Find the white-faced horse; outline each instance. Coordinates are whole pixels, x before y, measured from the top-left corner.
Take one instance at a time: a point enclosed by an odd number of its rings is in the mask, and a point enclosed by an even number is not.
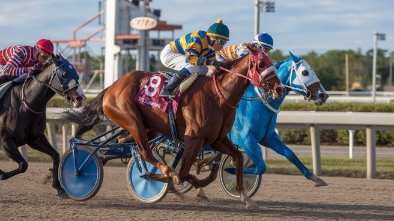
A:
[[[256,168],[246,168],[243,173],[260,175],[266,172],[266,165],[262,157],[261,147],[257,144],[270,148],[279,154],[286,157],[292,163],[297,167],[306,178],[315,182],[315,186],[324,186],[328,184],[316,176],[308,169],[303,164],[288,146],[286,146],[275,131],[277,116],[280,106],[288,93],[292,91],[303,96],[307,101],[313,101],[317,106],[325,103],[329,96],[321,84],[315,73],[306,61],[300,57],[295,56],[290,52],[290,58],[276,65],[278,70],[277,73],[286,89],[284,96],[280,99],[276,100],[268,99],[268,101],[262,99],[255,101],[248,101],[248,98],[258,97],[263,98],[265,93],[252,86],[248,88],[244,95],[244,99],[240,102],[236,112],[236,119],[229,136],[232,142],[243,149],[256,165]]]
[[[306,61],[300,57],[294,55],[290,52],[291,57],[282,62],[276,62],[277,74],[286,89],[283,97],[275,101],[262,91],[252,85],[248,87],[237,107],[235,122],[228,136],[233,143],[243,149],[249,158],[255,163],[256,167],[252,168],[244,168],[244,174],[251,174],[260,175],[266,173],[266,165],[263,159],[260,145],[270,148],[279,154],[285,157],[296,166],[307,179],[314,181],[316,187],[321,186],[327,186],[327,183],[315,175],[307,168],[304,165],[288,146],[286,146],[275,131],[277,116],[279,109],[285,98],[291,91],[303,96],[307,101],[313,101],[317,106],[325,103],[329,96],[321,84],[315,73]],[[203,190],[199,187],[197,197],[207,198]],[[236,169],[234,168],[226,168],[227,172],[234,174]]]

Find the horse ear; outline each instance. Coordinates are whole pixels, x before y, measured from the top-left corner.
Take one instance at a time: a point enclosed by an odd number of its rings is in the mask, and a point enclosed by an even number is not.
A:
[[[59,54],[55,54],[57,55],[53,54],[52,57],[52,59],[57,65],[59,61],[60,59],[60,58]]]
[[[295,63],[298,63],[301,59],[294,55],[289,51],[290,54],[292,58]]]

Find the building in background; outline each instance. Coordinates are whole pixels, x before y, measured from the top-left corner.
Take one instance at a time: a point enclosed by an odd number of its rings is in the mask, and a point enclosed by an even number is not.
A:
[[[174,31],[178,29],[182,29],[182,25],[172,25],[160,20],[161,9],[153,9],[149,7],[149,3],[153,0],[98,0],[99,12],[90,19],[73,30],[72,39],[63,39],[53,40],[55,47],[56,53],[60,53],[71,61],[81,76],[84,89],[90,90],[92,84],[96,78],[100,78],[99,90],[109,86],[121,76],[125,73],[131,71],[128,64],[129,60],[123,57],[131,57],[131,53],[135,55],[136,67],[137,70],[151,71],[150,58],[150,54],[155,53],[158,55],[165,45],[174,39]],[[105,60],[100,61],[100,67],[95,69],[89,56],[89,44],[93,42],[102,42],[101,53]],[[83,37],[77,36],[77,32],[85,27],[93,21],[98,22],[98,29],[88,36]],[[161,38],[163,31],[167,37],[170,31],[171,38]]]

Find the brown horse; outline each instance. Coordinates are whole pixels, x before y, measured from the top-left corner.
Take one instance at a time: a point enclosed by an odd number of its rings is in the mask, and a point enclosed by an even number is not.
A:
[[[231,129],[235,119],[236,107],[251,82],[265,90],[271,92],[274,99],[282,98],[284,89],[279,79],[276,75],[276,70],[268,56],[260,50],[249,49],[250,54],[226,65],[226,67],[231,66],[230,70],[224,69],[219,73],[213,75],[213,79],[206,77],[199,77],[188,90],[183,93],[180,99],[175,123],[178,139],[184,142],[185,146],[179,176],[173,169],[154,158],[151,150],[148,145],[147,128],[157,131],[171,138],[170,120],[167,113],[152,109],[135,101],[134,97],[138,94],[140,90],[154,73],[139,71],[130,72],[119,79],[94,99],[77,117],[82,121],[72,120],[81,126],[90,129],[98,120],[94,112],[103,113],[116,124],[130,132],[132,136],[138,145],[138,149],[142,159],[152,164],[162,171],[165,177],[172,177],[175,184],[185,181],[189,182],[196,188],[206,186],[217,178],[211,176],[203,180],[199,180],[189,172],[202,146],[209,145],[215,150],[231,156],[236,160],[237,172],[237,190],[241,197],[241,201],[246,203],[247,209],[258,205],[248,197],[243,188],[243,157],[241,153],[231,142],[227,136]],[[91,125],[82,126],[92,118]],[[81,134],[77,130],[76,137]]]

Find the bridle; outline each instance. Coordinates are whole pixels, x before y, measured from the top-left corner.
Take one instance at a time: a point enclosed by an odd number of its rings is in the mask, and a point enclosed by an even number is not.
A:
[[[287,85],[283,85],[286,87],[295,91],[302,92],[304,92],[304,99],[310,101],[311,95],[311,91],[309,91],[306,85],[301,80],[298,76],[297,74],[296,65],[300,63],[301,63],[302,60],[301,60],[296,63],[293,61],[290,73],[288,80],[289,82],[289,86]],[[302,88],[297,88],[292,86],[292,78],[294,72],[297,79],[298,79]]]
[[[264,68],[259,66],[259,64],[255,64],[262,59],[257,59],[260,55],[253,54],[249,54],[249,64],[247,76],[241,74],[230,70],[223,67],[220,67],[220,69],[226,72],[246,79],[250,81],[253,85],[262,87],[268,94],[272,94],[272,90],[275,90],[282,85],[276,85],[272,88],[274,89],[269,89],[269,84],[268,80],[276,76],[276,69],[274,65],[264,69]],[[223,95],[219,89],[217,82],[216,72],[212,75],[214,83],[214,84],[216,91],[219,96],[229,107],[234,108],[238,108],[235,106],[230,104]],[[265,98],[268,100],[269,97]],[[269,73],[273,72],[273,74]],[[263,53],[265,52],[260,52]]]
[[[290,86],[286,85],[282,85],[285,87],[291,89],[295,91],[304,92],[304,99],[310,101],[311,97],[311,92],[298,76],[297,74],[296,65],[302,61],[303,60],[301,60],[296,63],[293,60],[289,77],[288,79]],[[255,88],[255,92],[257,93],[258,97],[248,98],[243,98],[243,99],[248,101],[261,100],[264,105],[273,112],[275,113],[279,113],[281,109],[276,109],[271,106],[268,101],[268,98],[271,96],[264,93],[262,93],[256,86]],[[302,89],[298,88],[292,86],[292,77],[293,73],[295,73],[297,78],[300,82]]]
[[[302,63],[303,60],[299,60],[301,61],[295,62],[293,61],[291,70],[290,75],[288,80],[289,82],[289,86],[285,85],[284,86],[293,90],[297,93],[297,91],[299,92],[303,92],[304,94],[304,100],[310,101],[313,97],[316,97],[316,102],[321,102],[320,97],[312,94],[312,90],[311,92],[307,87],[312,84],[319,81],[318,79],[315,80],[307,83],[309,84],[307,86],[301,79],[297,73],[297,72],[296,68],[297,64]],[[292,78],[294,72],[295,74],[295,75],[299,82],[302,88],[297,88],[292,86]],[[302,94],[300,93],[299,93],[297,94]]]
[[[55,67],[52,71],[52,74],[48,84],[37,79],[33,74],[29,73],[24,82],[22,88],[22,101],[26,108],[33,113],[39,115],[45,113],[46,109],[46,108],[42,111],[36,111],[31,108],[27,103],[25,97],[26,99],[25,92],[25,86],[28,79],[31,78],[35,81],[49,88],[56,93],[64,97],[68,91],[73,89],[79,86],[79,84],[77,80],[75,83],[70,86],[71,81],[76,81],[73,79],[67,82],[62,83],[59,74],[62,75],[67,71],[61,72],[63,73],[58,73],[59,69],[61,71],[59,68],[66,64],[72,65],[70,63],[66,62],[65,62],[60,65]],[[54,77],[56,76],[57,78]]]
[[[316,102],[320,103],[322,102],[319,96],[313,95],[312,93],[307,87],[312,84],[319,81],[318,80],[317,78],[315,81],[308,82],[308,86],[302,80],[297,73],[298,70],[296,68],[297,64],[301,63],[304,60],[299,60],[301,61],[295,62],[293,60],[290,72],[290,74],[287,80],[288,80],[290,86],[286,85],[283,86],[290,89],[291,89],[297,93],[298,94],[303,94],[300,92],[303,92],[305,100],[310,101],[313,97],[314,96],[316,97],[315,104]],[[257,100],[261,100],[265,106],[273,112],[278,113],[280,112],[279,108],[278,110],[272,107],[269,103],[266,98],[270,96],[262,92],[258,89],[260,88],[255,87],[255,91],[258,95],[258,97],[248,98],[242,98],[245,100],[252,101]],[[293,72],[300,83],[302,89],[292,86]]]

